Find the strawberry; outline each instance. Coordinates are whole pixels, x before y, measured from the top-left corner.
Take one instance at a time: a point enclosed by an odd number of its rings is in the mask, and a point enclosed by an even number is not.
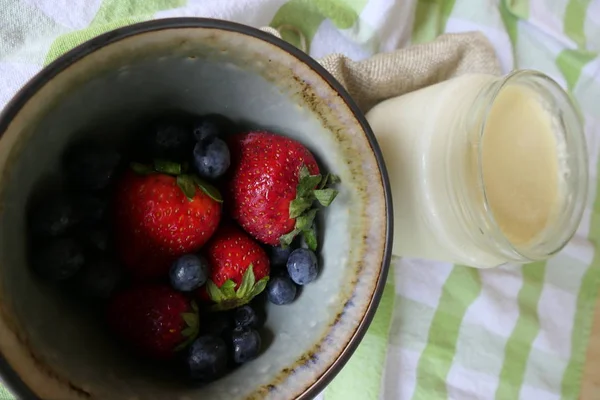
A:
[[[315,199],[324,206],[330,205],[338,192],[325,186],[329,183],[335,183],[338,178],[332,175],[321,176],[316,160],[307,148],[296,140],[265,131],[252,131],[231,136],[228,141],[234,164],[230,168],[230,179],[227,185],[230,215],[252,236],[263,243],[270,245],[289,245],[297,234],[302,233],[312,250],[316,250],[316,238],[311,228],[317,209],[312,207]]]
[[[117,250],[121,261],[136,280],[146,280],[166,276],[173,261],[181,255],[198,251],[208,240],[218,227],[221,215],[220,195],[216,189],[192,175],[179,174],[182,168],[177,164],[157,163],[154,169],[134,164],[136,171],[127,171],[117,184],[114,201],[114,222]]]
[[[210,278],[207,282],[205,288],[201,288],[201,297],[208,298],[214,303],[213,310],[224,310],[236,308],[247,303],[264,290],[269,279],[270,265],[268,256],[261,246],[240,229],[231,224],[226,223],[221,226],[204,248],[204,252],[209,262],[210,268]]]
[[[158,284],[145,284],[127,289],[117,293],[111,298],[107,307],[106,315],[108,326],[119,339],[142,355],[150,358],[162,360],[172,358],[175,353],[184,348],[194,340],[198,333],[199,327],[198,309],[194,302],[189,300],[184,294],[178,292],[166,285]]]

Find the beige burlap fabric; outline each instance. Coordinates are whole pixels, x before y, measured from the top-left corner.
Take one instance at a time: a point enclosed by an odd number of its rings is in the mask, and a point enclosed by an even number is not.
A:
[[[500,67],[494,50],[482,33],[472,32],[473,33],[446,34],[429,43],[412,46],[387,53],[382,53],[362,61],[354,61],[340,54],[333,54],[318,60],[347,90],[365,113],[378,102],[466,73],[481,73],[500,74]],[[272,28],[261,28],[265,31],[280,37],[279,32]]]

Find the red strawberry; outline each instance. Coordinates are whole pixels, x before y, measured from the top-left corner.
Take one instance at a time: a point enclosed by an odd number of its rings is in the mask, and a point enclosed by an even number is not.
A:
[[[323,178],[319,173],[319,168],[311,152],[299,142],[289,138],[265,131],[255,131],[235,135],[229,138],[230,151],[235,164],[230,167],[231,178],[228,184],[229,205],[231,216],[251,235],[258,240],[269,245],[289,244],[298,233],[303,232],[309,244],[312,249],[316,248],[316,237],[306,237],[313,234],[311,228],[316,211],[312,206],[315,199],[324,205],[329,205],[336,195],[336,190],[324,188],[330,179],[330,174]]]
[[[270,270],[270,265],[268,256],[262,247],[240,229],[230,224],[223,224],[217,231],[205,247],[204,252],[210,264],[210,278],[206,285],[207,297],[215,303],[214,310],[225,310],[235,308],[247,303],[254,297],[263,291],[269,278]]]
[[[199,334],[198,307],[184,295],[165,285],[146,284],[131,288],[116,294],[110,300],[107,310],[107,321],[110,328],[118,338],[144,356],[156,359],[169,359],[178,351],[186,347]]]
[[[151,173],[141,174],[127,171],[116,187],[115,198],[115,235],[118,251],[121,261],[129,270],[135,279],[148,279],[166,276],[173,261],[183,254],[196,252],[207,242],[218,226],[221,215],[220,195],[215,189],[190,175],[171,176],[163,173]]]

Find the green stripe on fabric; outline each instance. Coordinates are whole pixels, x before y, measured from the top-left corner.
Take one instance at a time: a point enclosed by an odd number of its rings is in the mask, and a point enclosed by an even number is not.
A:
[[[519,19],[528,19],[530,9],[529,0],[502,0],[501,2],[504,7],[512,14]]]
[[[516,50],[518,37],[518,17],[511,13],[506,4],[503,0],[499,5],[500,15],[512,45],[513,63],[513,68],[517,68],[517,59],[518,59]]]
[[[367,333],[359,346],[347,364],[327,387],[325,391],[325,399],[330,400],[369,399],[379,399],[382,386],[382,378],[386,363],[386,357],[388,345],[388,340],[394,307],[395,292],[393,270],[391,268],[379,306]]]
[[[506,344],[503,367],[500,374],[499,383],[496,393],[496,399],[500,400],[507,399],[517,399],[524,380],[527,363],[533,343],[539,332],[540,326],[537,309],[544,283],[544,278],[546,267],[544,262],[528,264],[522,268],[523,284],[518,295],[519,318]]]
[[[586,12],[592,0],[570,0],[566,8],[563,23],[564,29],[564,33],[576,43],[578,47],[582,49],[585,48],[586,43],[585,28]]]
[[[57,38],[52,45],[46,57],[45,64],[48,64],[61,55],[80,44],[101,34],[120,27],[152,19],[155,12],[167,9],[181,7],[187,3],[188,0],[104,0],[89,28],[82,30],[68,33]]]
[[[446,25],[454,7],[456,0],[419,0],[416,6],[415,17],[412,32],[411,43],[422,43],[431,41],[441,34],[445,31]]]
[[[317,1],[309,0],[291,0],[281,6],[271,21],[270,26],[276,29],[282,28],[281,33],[283,39],[298,47],[300,43],[300,38],[292,30],[285,27],[292,27],[300,31],[305,38],[308,48],[310,48],[310,44],[321,23],[326,19],[330,19],[337,28],[346,29],[351,27],[358,21],[360,13],[369,0],[359,0],[346,3],[339,0],[321,0]]]
[[[438,306],[430,327],[427,343],[420,357],[417,368],[417,380],[413,400],[428,400],[447,397],[446,379],[452,365],[456,349],[459,333],[463,319],[468,308],[480,294],[482,287],[478,269],[463,266],[455,266],[444,284]]]
[[[590,338],[593,322],[596,301],[599,294],[598,290],[600,283],[600,251],[598,251],[598,245],[600,245],[600,197],[597,192],[595,199],[590,224],[590,231],[588,237],[596,249],[593,260],[590,266],[583,277],[581,282],[581,286],[577,300],[577,305],[571,337],[571,357],[563,376],[561,384],[561,398],[567,400],[579,398],[581,387],[582,376],[586,358],[586,352]],[[598,163],[597,168],[600,174],[600,163]]]
[[[560,52],[556,60],[556,63],[566,80],[569,91],[573,90],[578,81],[582,71],[586,64],[598,57],[596,53],[583,50],[578,50],[568,49]]]

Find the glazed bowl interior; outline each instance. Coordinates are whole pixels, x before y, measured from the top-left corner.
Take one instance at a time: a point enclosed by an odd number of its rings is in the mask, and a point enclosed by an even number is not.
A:
[[[388,192],[376,144],[358,113],[314,64],[309,65],[296,51],[261,32],[233,24],[204,20],[166,20],[118,30],[73,51],[50,66],[17,96],[0,120],[0,132],[5,131],[0,143],[0,299],[0,348],[7,363],[29,390],[39,397],[65,400],[79,398],[106,399],[185,399],[292,398],[314,395],[343,363],[368,325],[380,294],[387,267],[391,234]],[[325,169],[341,176],[340,195],[323,215],[322,250],[322,272],[316,282],[304,288],[298,300],[290,306],[268,308],[267,329],[273,334],[262,356],[218,381],[202,388],[189,386],[172,374],[124,354],[104,331],[100,317],[63,294],[59,288],[36,280],[27,264],[25,207],[35,189],[50,177],[59,177],[60,160],[67,146],[83,138],[95,138],[121,147],[140,123],[167,110],[180,110],[193,114],[222,113],[247,126],[265,128],[298,139],[311,149]]]

